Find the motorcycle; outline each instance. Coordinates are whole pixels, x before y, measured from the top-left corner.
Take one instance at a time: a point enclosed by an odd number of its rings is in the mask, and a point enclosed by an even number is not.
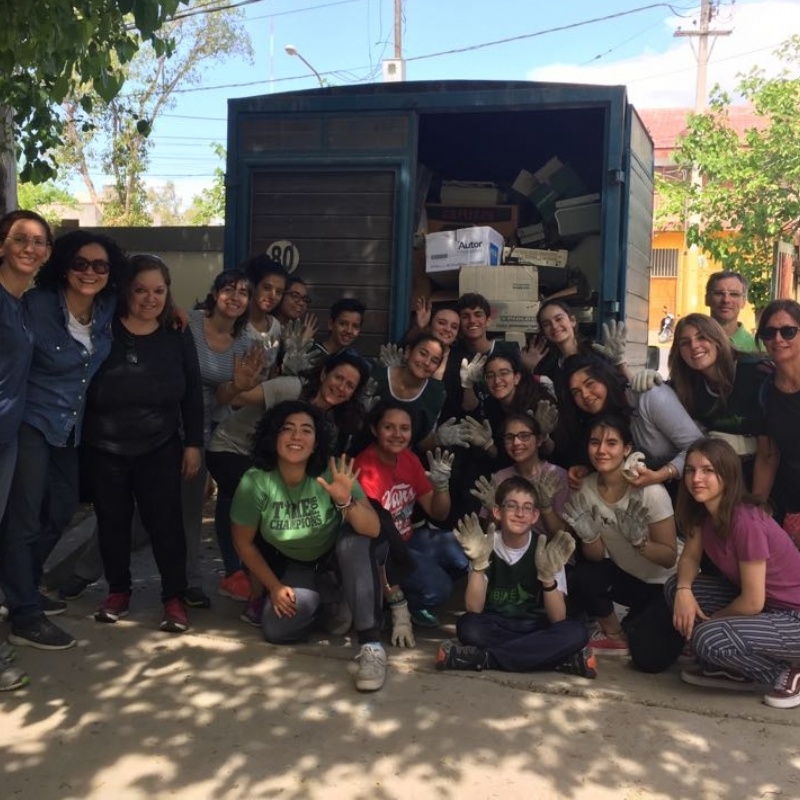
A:
[[[675,315],[670,312],[666,311],[665,316],[661,319],[660,328],[658,335],[659,342],[667,342],[671,340],[673,336],[674,330]]]

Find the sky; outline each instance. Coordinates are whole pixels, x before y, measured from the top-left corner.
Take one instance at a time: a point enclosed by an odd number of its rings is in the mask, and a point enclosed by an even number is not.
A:
[[[633,105],[641,108],[694,106],[696,61],[692,47],[696,38],[675,36],[676,31],[697,31],[699,0],[674,0],[670,3],[631,0],[403,0],[402,48],[407,80],[464,79],[500,79],[626,85]],[[297,58],[285,53],[285,45],[293,45],[325,80],[337,85],[381,81],[381,60],[394,57],[394,0],[251,0],[242,6],[254,53],[253,62],[232,59],[209,70],[201,84],[178,94],[176,106],[157,120],[152,137],[154,145],[147,180],[151,186],[174,181],[185,206],[202,187],[209,185],[219,161],[211,150],[212,142],[226,143],[227,99],[318,87],[317,77]],[[738,74],[758,65],[773,75],[778,69],[773,50],[785,39],[800,32],[800,0],[717,0],[712,29],[731,32],[714,40],[708,71],[708,89],[717,83],[732,90]]]

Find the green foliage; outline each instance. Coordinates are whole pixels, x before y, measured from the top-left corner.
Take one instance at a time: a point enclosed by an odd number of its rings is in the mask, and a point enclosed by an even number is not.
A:
[[[219,166],[215,168],[213,184],[194,197],[186,216],[191,225],[207,225],[224,224],[225,216],[225,170]],[[226,151],[223,145],[214,142],[212,149],[224,164],[226,156]]]
[[[773,252],[776,240],[791,239],[800,226],[800,76],[800,36],[793,36],[776,51],[785,65],[779,75],[768,78],[760,67],[740,76],[735,92],[753,107],[761,123],[747,130],[741,140],[730,125],[729,112],[731,97],[716,86],[712,92],[707,113],[689,116],[685,133],[679,140],[672,157],[687,177],[695,165],[702,181],[695,185],[689,180],[660,179],[659,190],[665,189],[657,221],[676,213],[687,223],[687,242],[698,244],[725,268],[741,271],[751,280],[750,298],[757,307],[763,307],[770,298]]]
[[[168,181],[161,187],[148,189],[146,193],[147,209],[155,224],[164,226],[186,225],[185,216],[182,209],[181,199],[178,195],[174,182]]]
[[[4,2],[0,27],[0,97],[3,103],[14,110],[10,140],[15,141],[21,166],[21,180],[37,183],[53,178],[57,172],[52,150],[63,141],[64,122],[58,107],[69,96],[75,97],[86,113],[91,112],[92,100],[83,96],[82,86],[87,86],[106,103],[118,94],[124,80],[123,65],[129,63],[144,42],[157,53],[166,54],[172,49],[169,40],[159,33],[165,21],[173,15],[181,4],[180,0],[49,0],[35,3]]]
[[[35,211],[44,217],[52,225],[57,224],[64,214],[53,209],[54,204],[62,208],[78,209],[79,201],[65,189],[52,182],[39,183],[41,184],[23,183],[18,184],[18,204],[19,208]]]
[[[102,211],[104,225],[144,225],[152,223],[144,180],[152,148],[151,135],[160,116],[174,106],[175,90],[200,83],[207,69],[234,54],[252,58],[250,40],[243,26],[243,11],[228,8],[225,0],[201,3],[203,10],[218,6],[226,9],[215,13],[203,13],[166,23],[162,31],[172,44],[170,56],[146,42],[123,69],[126,80],[124,93],[109,102],[88,86],[82,97],[91,97],[92,113],[87,116],[77,94],[62,104],[65,120],[65,146],[59,151],[58,162],[81,176],[93,201]],[[99,162],[111,185],[100,193],[91,181],[92,165]]]

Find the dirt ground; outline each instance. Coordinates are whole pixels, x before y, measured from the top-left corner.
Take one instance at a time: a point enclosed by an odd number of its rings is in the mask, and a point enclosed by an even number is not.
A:
[[[797,743],[797,711],[769,709],[754,695],[705,691],[682,684],[676,670],[656,677],[636,673],[620,658],[604,658],[597,681],[554,674],[439,673],[432,667],[437,642],[453,633],[451,614],[441,630],[419,632],[415,650],[390,649],[390,671],[382,692],[357,694],[348,670],[356,647],[347,639],[322,640],[296,648],[265,645],[257,630],[238,621],[238,604],[215,596],[212,610],[192,612],[192,630],[181,637],[160,633],[156,573],[148,552],[134,557],[137,584],[130,616],[115,625],[96,624],[90,616],[106,588],[99,582],[58,619],[80,640],[77,649],[55,653],[19,648],[19,661],[32,677],[29,688],[0,695],[3,798],[69,799],[210,798],[366,799],[413,798],[519,798],[744,800],[751,798],[800,798],[800,758]],[[214,588],[215,550],[209,541],[207,590]]]

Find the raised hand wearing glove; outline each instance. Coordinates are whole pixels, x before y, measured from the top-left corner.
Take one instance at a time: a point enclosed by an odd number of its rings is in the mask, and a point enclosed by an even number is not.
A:
[[[391,642],[393,646],[410,648],[415,646],[415,641],[412,624],[407,601],[403,599],[401,602],[390,604],[390,608],[392,619],[392,625]]]
[[[460,380],[462,388],[467,389],[472,389],[475,383],[481,380],[485,363],[487,359],[487,355],[477,354],[470,360],[463,358],[460,367]]]
[[[465,439],[469,445],[488,450],[494,445],[494,442],[491,425],[487,419],[481,422],[468,415],[461,423]]]
[[[488,509],[492,509],[495,504],[495,496],[497,485],[495,478],[488,479],[484,476],[479,476],[475,482],[474,488],[470,490],[470,493],[479,500],[484,508]]]
[[[403,366],[406,362],[405,351],[404,349],[395,344],[385,344],[380,347],[379,356],[380,362],[387,368]]]
[[[552,508],[554,498],[562,488],[562,481],[558,472],[553,469],[542,469],[538,476],[535,476],[532,481],[537,497],[537,503],[540,510],[547,510]]]
[[[482,528],[477,515],[473,513],[459,521],[454,531],[454,535],[471,563],[472,571],[481,571],[488,568],[490,558],[493,552],[494,538],[496,527],[494,523],[489,524],[485,533]]]
[[[361,403],[365,412],[368,413],[373,409],[380,399],[378,392],[378,385],[374,378],[370,377],[364,386],[361,397]]]
[[[592,347],[595,351],[604,356],[615,366],[619,366],[625,362],[625,352],[627,340],[627,328],[624,321],[617,322],[613,320],[609,323],[603,323],[603,344],[593,343]]]
[[[444,492],[449,490],[449,482],[451,477],[454,455],[445,450],[437,447],[433,452],[427,450],[426,455],[430,467],[426,474],[435,491],[440,492]]]
[[[634,375],[630,382],[630,387],[632,391],[639,393],[643,393],[651,390],[654,386],[663,384],[664,380],[660,373],[655,370],[647,369],[643,369]]]
[[[446,447],[450,447],[454,446],[465,447],[469,445],[461,422],[457,421],[455,417],[451,417],[443,423],[438,426],[435,431],[435,439],[437,444]]]
[[[615,508],[616,527],[620,534],[635,548],[641,547],[646,543],[649,524],[649,512],[639,497],[634,496],[629,499],[627,509]]]
[[[559,412],[556,404],[546,400],[540,400],[537,404],[535,412],[533,416],[539,427],[542,436],[549,436],[556,427],[558,422]]]
[[[556,576],[564,567],[575,550],[575,541],[569,533],[560,529],[549,541],[543,533],[538,536],[535,552],[535,562],[538,580],[545,586],[551,586],[555,582]]]
[[[599,540],[604,524],[599,512],[599,507],[590,504],[583,494],[576,494],[571,502],[567,503],[561,516],[574,531],[584,544],[590,544]]]
[[[316,360],[312,352],[313,342],[305,340],[303,323],[299,320],[291,320],[284,328],[283,339],[285,350],[282,366],[283,375],[299,375],[312,369],[315,365]]]
[[[622,468],[622,473],[626,480],[632,482],[639,478],[640,472],[640,467],[646,467],[645,460],[645,455],[639,451],[635,451],[628,456],[623,463]]]

